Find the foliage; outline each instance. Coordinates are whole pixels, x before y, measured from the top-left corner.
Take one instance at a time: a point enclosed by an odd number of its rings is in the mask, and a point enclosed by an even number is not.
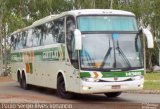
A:
[[[147,90],[160,90],[160,72],[149,72],[151,73],[146,73],[144,76],[145,80],[144,85],[144,89]]]
[[[11,33],[19,28],[22,28],[31,24],[36,20],[51,14],[57,14],[61,12],[73,9],[78,9],[95,8],[99,8],[106,9],[110,8],[111,2],[112,1],[112,8],[114,9],[118,9],[130,11],[134,13],[135,13],[140,28],[144,27],[145,28],[147,27],[151,29],[152,32],[155,37],[160,38],[160,13],[159,9],[160,11],[159,3],[160,5],[160,0],[4,0],[0,0],[0,14],[2,17],[2,26],[1,31],[2,29],[2,34],[0,38],[4,38],[7,34]],[[148,68],[152,68],[152,66],[158,63],[158,48],[160,48],[158,45],[160,45],[158,41],[157,40],[157,44],[155,48],[150,50],[147,49],[146,53],[147,59],[147,66]],[[9,29],[8,30],[6,34],[6,25],[7,24]]]
[[[147,90],[160,90],[160,82],[158,81],[145,81],[144,84],[144,89]]]
[[[145,80],[160,80],[160,72],[154,73],[156,72],[151,72],[153,73],[147,73],[143,76],[145,76]]]

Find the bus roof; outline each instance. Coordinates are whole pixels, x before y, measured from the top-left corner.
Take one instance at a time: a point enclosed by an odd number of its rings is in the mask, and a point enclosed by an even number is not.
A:
[[[107,15],[125,15],[136,16],[131,12],[121,10],[107,9],[82,9],[80,10],[76,10],[68,11],[68,14],[71,14],[76,16],[79,15],[92,15],[93,14],[102,15],[106,14]]]
[[[74,10],[63,12],[60,14],[51,15],[43,18],[34,22],[33,23],[33,24],[27,27],[20,29],[17,30],[12,33],[11,35],[13,35],[24,30],[26,30],[33,27],[37,26],[50,21],[61,17],[67,15],[79,16],[80,15],[121,15],[136,16],[131,12],[119,10],[107,9],[81,9],[79,10]]]

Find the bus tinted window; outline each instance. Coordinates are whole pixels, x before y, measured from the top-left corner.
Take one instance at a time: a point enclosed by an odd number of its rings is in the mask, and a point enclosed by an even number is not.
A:
[[[32,34],[32,29],[29,29],[28,32],[28,34],[26,46],[27,48],[32,47],[33,43]]]
[[[72,64],[75,68],[78,68],[78,53],[75,49],[75,40],[74,36],[75,24],[75,20],[73,16],[69,16],[67,17],[66,26],[66,33],[67,37],[66,35],[67,48],[70,59],[70,60]]]
[[[21,36],[20,35],[22,34],[18,33],[18,34],[14,36],[16,36],[15,41],[15,49],[17,50],[22,48],[21,41]]]
[[[25,48],[26,48],[27,39],[28,33],[27,29],[26,31],[23,31],[22,34],[22,39],[21,42],[22,40],[21,44],[22,42],[22,47]]]
[[[22,32],[21,32],[17,34],[17,48],[15,49],[22,49]]]
[[[78,18],[78,26],[81,31],[138,31],[138,30],[135,18],[134,17],[126,16],[81,16],[79,17]]]
[[[57,19],[53,21],[48,22],[38,26],[23,31],[15,34],[11,36],[12,50],[18,50],[26,48],[41,46],[52,44],[59,43],[63,43],[65,42],[65,38],[64,23],[64,18],[60,18],[58,19]]]
[[[45,27],[47,31],[43,33],[45,37],[43,40],[44,44],[46,45],[56,43],[64,43],[65,41],[64,26],[64,18],[59,18],[61,19],[57,19],[57,20],[46,23],[44,26]]]
[[[61,18],[54,21],[51,21],[42,25],[35,27],[32,32],[33,40],[33,46],[40,46],[52,44],[57,43],[64,43],[65,41],[64,26],[64,18]]]
[[[43,41],[45,45],[52,44],[56,43],[56,40],[53,34],[52,33],[53,28],[54,26],[54,22],[52,21],[50,22],[49,22],[44,25],[47,30],[45,33],[42,33],[45,35],[45,39],[44,37]]]
[[[42,26],[38,26],[34,28],[33,28],[32,32],[33,42],[33,47],[34,47],[42,45],[42,40],[41,39],[43,38],[42,33]]]
[[[65,38],[64,27],[64,18],[61,18],[56,21],[58,30],[59,30],[58,33],[58,38],[57,42],[60,43],[64,43],[65,42]]]

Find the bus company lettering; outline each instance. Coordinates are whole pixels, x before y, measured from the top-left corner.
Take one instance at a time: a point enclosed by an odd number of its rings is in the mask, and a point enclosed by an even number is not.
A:
[[[59,59],[59,54],[58,50],[53,50],[55,51],[49,51],[43,52],[43,59]]]
[[[127,71],[126,76],[133,76],[138,75],[142,75],[142,72],[140,71],[136,71],[138,72],[128,72]]]

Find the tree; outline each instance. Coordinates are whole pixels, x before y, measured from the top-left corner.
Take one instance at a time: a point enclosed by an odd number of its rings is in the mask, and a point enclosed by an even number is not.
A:
[[[109,9],[111,5],[111,1],[113,9],[119,9],[133,12],[136,16],[140,28],[150,28],[153,34],[153,35],[157,37],[157,39],[160,38],[160,20],[159,22],[160,16],[160,11],[159,3],[160,5],[160,0],[37,0],[0,0],[0,15],[3,16],[1,20],[2,21],[1,26],[1,33],[2,33],[0,37],[1,40],[6,37],[6,32],[5,27],[7,23],[9,29],[7,34],[11,33],[19,28],[22,28],[26,26],[30,25],[35,21],[51,14],[57,14],[61,12],[66,11],[73,9],[87,9],[94,8]],[[153,65],[157,64],[158,52],[158,47],[160,48],[160,46],[157,46],[154,49],[150,50],[147,49],[146,53],[148,58],[147,59],[147,67],[151,68]],[[160,43],[160,42],[156,42],[159,43],[158,45],[160,45]]]

